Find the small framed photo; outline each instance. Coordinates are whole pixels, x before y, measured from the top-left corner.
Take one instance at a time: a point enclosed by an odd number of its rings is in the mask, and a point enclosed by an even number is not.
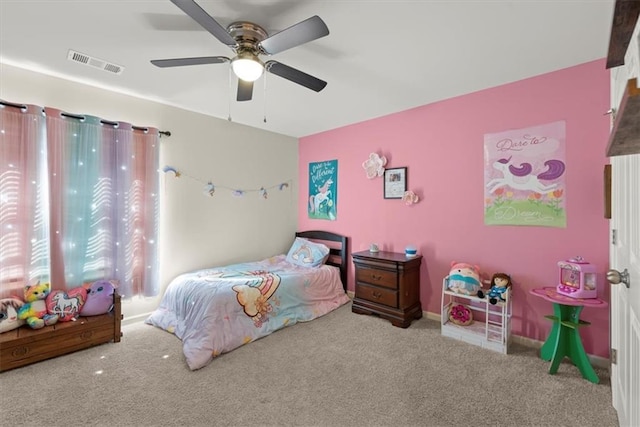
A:
[[[384,172],[384,199],[401,199],[403,196],[407,188],[407,167],[399,167],[397,168],[386,169]]]

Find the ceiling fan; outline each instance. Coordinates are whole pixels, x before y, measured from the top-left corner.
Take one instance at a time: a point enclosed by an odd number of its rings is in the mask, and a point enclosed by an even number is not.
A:
[[[197,22],[221,42],[231,48],[237,55],[233,58],[217,56],[151,60],[152,64],[161,68],[183,66],[225,63],[230,62],[233,70],[238,79],[237,101],[246,101],[251,100],[253,91],[253,83],[266,71],[310,89],[319,92],[326,86],[327,82],[276,61],[271,60],[264,62],[260,60],[259,55],[272,55],[328,35],[329,31],[323,20],[319,16],[314,16],[270,36],[262,27],[251,22],[241,21],[232,23],[225,29],[193,0],[170,0],[185,13]]]

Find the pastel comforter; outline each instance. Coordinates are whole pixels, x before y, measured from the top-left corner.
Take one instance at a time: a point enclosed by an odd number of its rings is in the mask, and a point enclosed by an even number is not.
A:
[[[146,319],[146,323],[156,326],[176,335],[183,343],[183,350],[189,369],[194,370],[207,366],[214,357],[269,334],[277,330],[301,321],[309,321],[334,310],[349,301],[341,282],[338,268],[326,265],[314,268],[297,266],[286,261],[284,254],[260,261],[236,264],[218,268],[205,269],[180,275],[170,283],[158,308]]]

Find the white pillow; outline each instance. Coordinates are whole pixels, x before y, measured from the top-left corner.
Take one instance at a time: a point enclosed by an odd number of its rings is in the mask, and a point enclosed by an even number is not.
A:
[[[320,243],[316,243],[297,236],[287,255],[286,260],[291,263],[301,266],[308,267],[317,267],[323,265],[329,256],[330,250],[326,245]]]

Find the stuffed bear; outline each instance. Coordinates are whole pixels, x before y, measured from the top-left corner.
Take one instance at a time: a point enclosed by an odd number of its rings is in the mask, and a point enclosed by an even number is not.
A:
[[[0,299],[0,333],[6,332],[17,328],[24,324],[25,320],[18,319],[17,315],[17,311],[24,303],[23,301],[15,297]]]
[[[454,292],[467,295],[476,295],[481,286],[480,277],[480,271],[478,266],[465,263],[452,262],[448,278],[448,289]]]
[[[56,323],[58,319],[57,315],[47,314],[46,298],[50,291],[49,284],[38,281],[35,285],[27,285],[24,290],[24,294],[25,304],[18,309],[18,319],[23,320],[33,329],[40,329],[47,325],[52,325]]]

